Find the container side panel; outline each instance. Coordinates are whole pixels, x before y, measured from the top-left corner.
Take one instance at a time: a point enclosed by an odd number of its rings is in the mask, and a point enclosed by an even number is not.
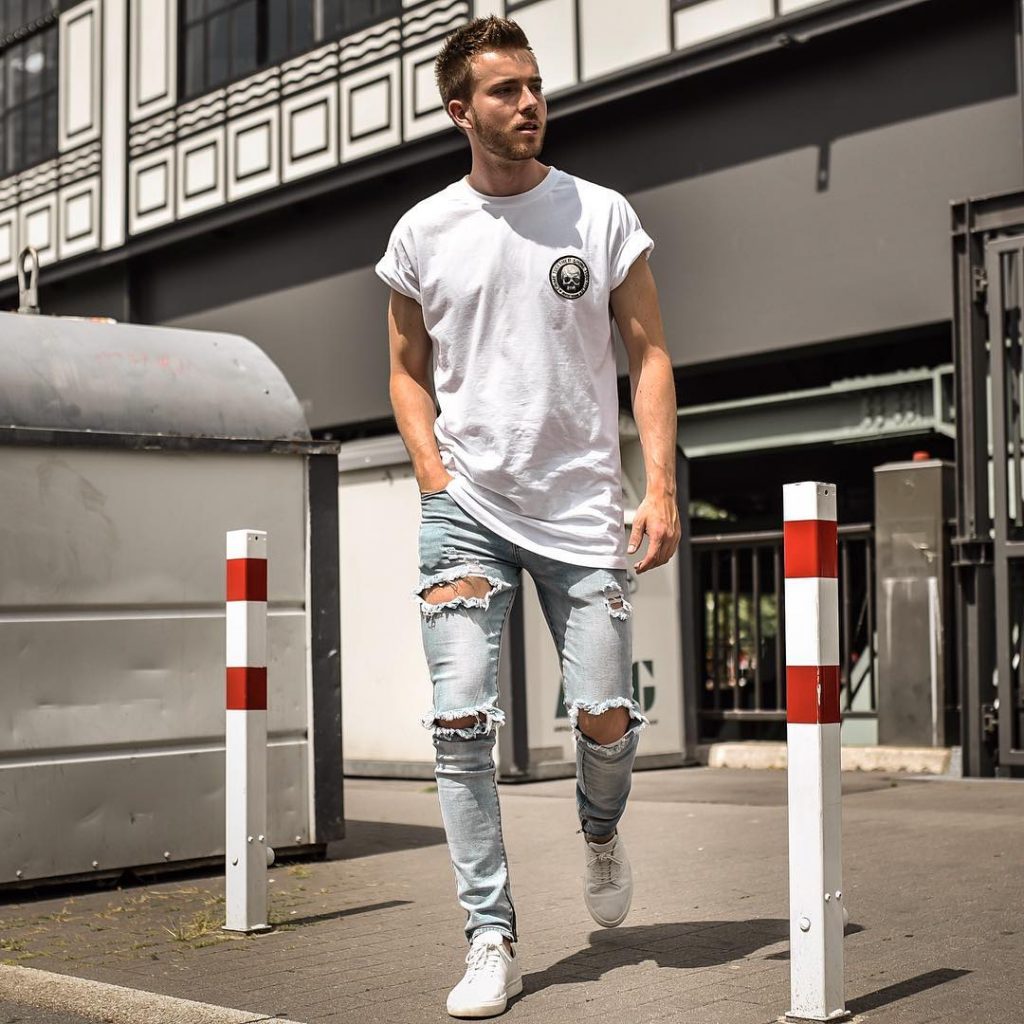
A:
[[[304,603],[304,462],[299,457],[49,449],[4,448],[0,468],[0,612],[29,608],[70,610],[103,606],[130,609],[222,607],[225,599],[224,536],[228,530],[244,528],[267,530],[272,553],[269,571],[270,605]]]

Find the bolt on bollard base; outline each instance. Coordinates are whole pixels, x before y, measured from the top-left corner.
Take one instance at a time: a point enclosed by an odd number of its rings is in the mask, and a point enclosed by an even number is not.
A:
[[[843,950],[844,914],[841,868],[840,682],[836,489],[832,484],[809,482],[784,486],[785,619],[788,759],[791,1006],[784,1019],[792,1021],[840,1021],[852,1017],[845,1007]]]
[[[267,534],[261,531],[241,530],[227,532],[226,675],[226,710],[225,847],[226,921],[223,930],[250,933],[271,931],[267,918],[267,868],[273,861],[273,851],[266,842],[267,796],[267,663],[266,652],[267,608]]]

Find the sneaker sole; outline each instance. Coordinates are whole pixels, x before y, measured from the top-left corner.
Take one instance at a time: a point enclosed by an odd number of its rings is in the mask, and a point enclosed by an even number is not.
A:
[[[521,976],[507,987],[505,998],[487,1003],[481,1003],[471,1008],[454,1011],[448,1007],[447,1013],[454,1018],[465,1019],[474,1019],[490,1017],[499,1015],[506,1011],[508,1000],[521,993],[523,989]]]

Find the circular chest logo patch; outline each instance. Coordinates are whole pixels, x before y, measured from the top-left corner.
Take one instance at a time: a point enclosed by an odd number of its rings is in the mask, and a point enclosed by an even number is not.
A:
[[[551,286],[557,294],[566,299],[576,299],[582,296],[588,289],[590,280],[589,266],[580,258],[572,255],[567,255],[556,260],[552,266],[549,275]]]

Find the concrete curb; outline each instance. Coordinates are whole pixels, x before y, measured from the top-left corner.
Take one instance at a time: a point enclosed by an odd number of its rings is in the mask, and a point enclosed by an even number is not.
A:
[[[176,998],[41,970],[11,965],[0,966],[0,998],[42,1009],[98,1018],[109,1024],[254,1024],[271,1021],[277,1024],[300,1024],[283,1018]]]
[[[947,775],[950,770],[952,752],[950,748],[874,747],[844,747],[841,751],[841,768],[845,771],[901,772],[930,775]],[[779,742],[750,741],[744,742],[708,744],[706,748],[706,765],[715,768],[739,768],[765,770],[787,768],[787,744]]]

